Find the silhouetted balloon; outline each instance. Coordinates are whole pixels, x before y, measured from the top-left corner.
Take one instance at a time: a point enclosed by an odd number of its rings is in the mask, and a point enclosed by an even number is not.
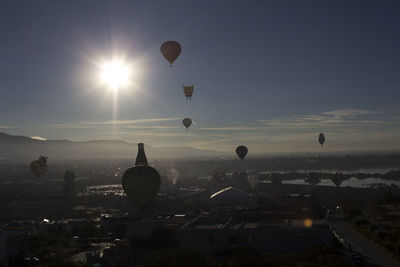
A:
[[[188,129],[191,125],[192,124],[192,120],[189,118],[184,118],[182,122],[184,126]]]
[[[180,54],[181,52],[181,47],[179,43],[175,41],[166,41],[161,45],[160,50],[162,54],[165,58],[170,64],[171,68],[174,62]]]
[[[242,160],[243,160],[246,155],[247,155],[248,151],[247,147],[245,146],[238,146],[236,149],[236,153],[238,157]]]
[[[340,185],[345,179],[344,175],[340,172],[338,171],[333,175],[331,176],[331,180],[336,186],[340,186]]]
[[[30,167],[31,171],[34,173],[37,178],[41,178],[40,177],[48,166],[47,165],[46,166],[48,157],[47,157],[40,155],[39,159],[31,162]]]
[[[323,133],[320,133],[319,136],[318,140],[321,146],[323,146],[323,145],[325,141],[325,137]]]
[[[124,191],[129,198],[135,203],[137,207],[141,209],[145,208],[148,203],[156,196],[159,190],[161,183],[161,179],[159,174],[157,170],[151,167],[147,166],[136,166],[127,170],[124,174],[122,178],[122,186]]]
[[[187,100],[188,98],[191,99],[192,93],[193,95],[194,85],[190,86],[184,86],[183,84],[182,89],[183,87],[183,91],[186,97]]]

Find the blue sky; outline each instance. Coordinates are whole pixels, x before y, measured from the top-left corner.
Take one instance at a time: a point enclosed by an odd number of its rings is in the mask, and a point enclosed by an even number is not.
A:
[[[130,142],[143,142],[156,146],[182,146],[229,151],[242,144],[247,145],[250,151],[261,152],[320,151],[317,139],[319,132],[324,132],[327,138],[326,151],[400,149],[400,112],[398,103],[400,95],[400,3],[396,1],[244,1],[88,1],[4,1],[0,10],[1,43],[0,48],[0,132],[53,139],[68,139],[76,141],[99,139],[121,139]],[[117,55],[136,66],[132,86],[119,91],[118,100],[114,102],[113,94],[96,81],[98,69],[96,64]],[[159,47],[165,40],[178,40],[183,49],[172,70],[160,54]],[[181,90],[182,84],[196,85],[192,101],[186,101]],[[191,117],[194,123],[187,133],[180,121],[185,117]]]

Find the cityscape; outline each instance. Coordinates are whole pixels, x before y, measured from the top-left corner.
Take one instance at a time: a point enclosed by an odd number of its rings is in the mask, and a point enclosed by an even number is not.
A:
[[[125,0],[43,1],[4,1],[0,10],[0,190],[0,267],[126,267],[205,267],[294,266],[385,267],[400,266],[400,110],[398,106],[400,77],[400,2],[392,0],[316,1],[312,0],[230,1],[147,1]]]

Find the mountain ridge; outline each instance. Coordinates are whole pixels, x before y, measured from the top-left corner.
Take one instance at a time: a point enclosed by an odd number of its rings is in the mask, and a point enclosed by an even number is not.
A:
[[[57,159],[71,159],[106,158],[110,157],[117,158],[131,158],[136,156],[137,150],[137,144],[131,143],[121,140],[90,140],[77,142],[68,140],[39,140],[24,136],[12,135],[0,131],[0,158],[5,159],[25,159],[35,158],[41,154]],[[147,156],[157,159],[158,158],[180,158],[215,157],[223,155],[225,153],[186,147],[156,147],[144,144]]]

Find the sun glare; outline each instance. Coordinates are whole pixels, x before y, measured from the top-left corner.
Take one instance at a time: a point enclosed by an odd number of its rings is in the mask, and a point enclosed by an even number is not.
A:
[[[124,87],[128,86],[130,82],[131,70],[130,66],[123,62],[123,61],[118,60],[114,60],[109,62],[104,63],[101,67],[101,81],[110,88],[114,90],[117,90]]]

